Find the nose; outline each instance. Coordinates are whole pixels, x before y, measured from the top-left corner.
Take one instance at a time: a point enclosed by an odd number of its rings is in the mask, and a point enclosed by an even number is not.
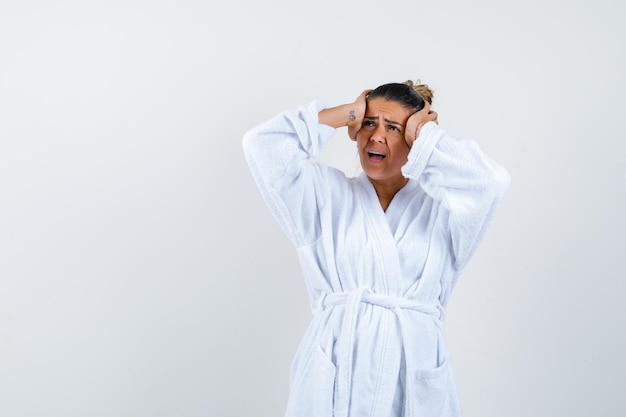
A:
[[[378,126],[375,130],[370,137],[370,141],[375,142],[381,143],[385,143],[386,141],[385,131],[383,126]]]

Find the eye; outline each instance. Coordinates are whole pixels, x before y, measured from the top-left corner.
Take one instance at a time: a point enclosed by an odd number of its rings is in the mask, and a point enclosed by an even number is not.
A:
[[[400,128],[398,126],[394,125],[389,125],[388,128],[391,131],[396,132],[400,132]]]
[[[374,126],[374,122],[373,121],[365,120],[364,122],[363,120],[362,126],[365,127],[369,127]]]

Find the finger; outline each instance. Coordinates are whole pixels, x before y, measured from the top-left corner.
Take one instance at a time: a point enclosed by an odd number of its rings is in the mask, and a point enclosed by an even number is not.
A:
[[[359,95],[358,99],[366,100],[367,99],[369,94],[374,90],[370,89],[366,89]]]

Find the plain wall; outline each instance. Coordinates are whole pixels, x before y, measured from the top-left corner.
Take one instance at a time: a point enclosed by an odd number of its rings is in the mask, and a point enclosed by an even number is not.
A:
[[[619,1],[386,1],[230,1],[119,1],[2,2],[0,10],[0,417],[281,416],[287,401],[289,364],[311,315],[297,256],[266,208],[246,166],[240,145],[244,132],[281,111],[318,99],[330,106],[352,101],[362,90],[388,82],[419,78],[433,88],[440,124],[452,135],[475,139],[488,154],[508,168],[513,181],[490,230],[452,295],[446,325],[466,417],[626,416],[622,395],[626,384],[624,317],[626,234],[626,141],[624,123],[626,37],[625,6]],[[358,171],[356,153],[344,130],[339,130],[322,158],[353,175]]]

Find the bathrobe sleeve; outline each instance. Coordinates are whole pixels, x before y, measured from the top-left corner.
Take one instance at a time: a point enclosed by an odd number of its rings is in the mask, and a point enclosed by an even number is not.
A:
[[[433,121],[422,126],[419,136],[413,144],[407,162],[402,168],[404,176],[418,181],[427,194],[440,203],[440,215],[444,215],[445,233],[449,234],[448,238],[451,246],[453,257],[453,266],[458,272],[463,269],[471,257],[483,236],[510,181],[508,172],[482,152],[474,141],[451,137]]]
[[[326,107],[317,101],[306,106],[302,106],[296,110],[287,111],[252,129],[244,135],[243,146],[246,159],[261,193],[277,221],[290,240],[298,247],[313,241],[320,235],[319,210],[328,194],[327,187],[329,175],[337,175],[337,171],[315,161],[323,145],[333,136],[335,129],[319,123],[319,112]]]

